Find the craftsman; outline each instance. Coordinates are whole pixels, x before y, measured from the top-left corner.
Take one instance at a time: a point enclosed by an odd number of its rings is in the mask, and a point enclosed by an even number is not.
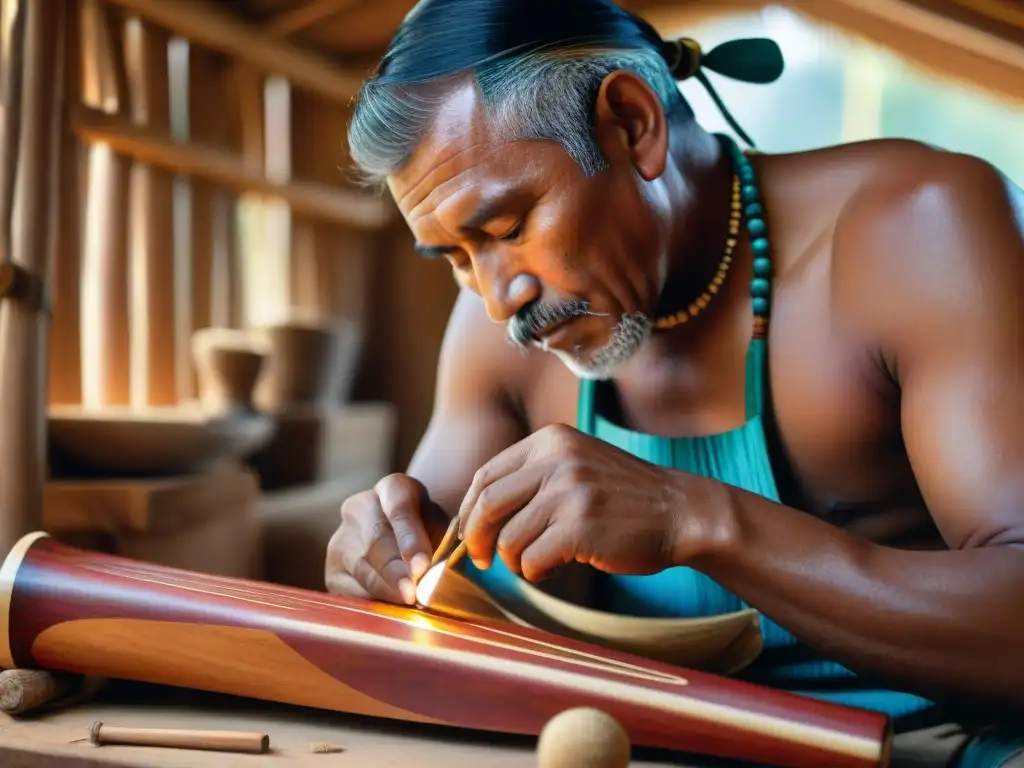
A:
[[[703,131],[676,85],[693,75],[710,89],[706,69],[751,82],[769,82],[780,73],[765,40],[702,53],[694,41],[665,41],[647,24],[605,0],[422,0],[399,29],[379,69],[360,94],[349,135],[352,156],[369,180],[385,181],[424,256],[446,259],[462,287],[442,348],[433,418],[409,469],[346,501],[327,555],[326,583],[333,592],[406,603],[450,517],[459,514],[477,582],[496,593],[508,579],[539,580],[572,561],[591,566],[604,578],[601,609],[646,616],[704,616],[753,606],[764,614],[765,653],[743,676],[760,683],[890,713],[896,725],[895,765],[1024,766],[1024,685],[1024,193],[983,161],[906,141],[879,140],[786,155],[745,152],[730,139]]]

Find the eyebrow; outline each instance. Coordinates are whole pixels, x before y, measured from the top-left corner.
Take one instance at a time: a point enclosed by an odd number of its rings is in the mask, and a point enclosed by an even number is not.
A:
[[[479,230],[485,225],[505,212],[511,203],[523,195],[523,191],[514,187],[507,187],[496,194],[483,199],[474,212],[458,227],[462,231],[470,231]],[[423,245],[418,243],[413,247],[422,256],[429,259],[434,259],[457,250],[458,246],[443,245],[439,246]]]
[[[414,246],[415,250],[423,257],[429,259],[437,259],[458,249],[454,246],[429,246],[416,243]]]

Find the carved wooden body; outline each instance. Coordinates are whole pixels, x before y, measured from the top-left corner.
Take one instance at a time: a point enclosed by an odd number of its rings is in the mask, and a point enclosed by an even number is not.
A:
[[[40,533],[21,539],[0,570],[0,666],[35,667],[208,690],[342,712],[482,730],[537,735],[549,718],[572,706],[596,706],[621,721],[635,745],[674,749],[786,766],[867,768],[888,763],[890,728],[887,716],[817,701],[603,649],[500,621],[469,622],[437,617],[416,610],[244,580],[205,575],[69,548]]]

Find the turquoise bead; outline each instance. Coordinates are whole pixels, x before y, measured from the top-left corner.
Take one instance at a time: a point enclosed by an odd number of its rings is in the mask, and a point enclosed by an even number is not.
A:
[[[751,286],[751,294],[756,297],[763,298],[767,298],[770,293],[770,283],[767,279],[760,277],[752,279]]]
[[[753,269],[755,276],[765,278],[770,277],[772,269],[771,260],[765,257],[754,258],[753,265]]]
[[[747,203],[752,203],[758,200],[758,191],[756,186],[748,184],[743,187],[741,192],[743,201]]]
[[[762,205],[756,202],[746,206],[745,213],[748,219],[762,216],[764,212]]]
[[[770,252],[770,245],[767,239],[768,238],[760,237],[753,240],[751,246],[755,257],[767,257]]]
[[[769,308],[769,302],[767,298],[758,297],[753,299],[752,304],[752,310],[754,314],[763,317],[767,315]]]
[[[751,236],[758,237],[765,234],[767,228],[764,220],[760,218],[750,218],[747,223],[747,229]]]
[[[755,176],[753,168],[748,165],[740,167],[739,176],[741,181],[747,184],[752,184],[755,180]]]

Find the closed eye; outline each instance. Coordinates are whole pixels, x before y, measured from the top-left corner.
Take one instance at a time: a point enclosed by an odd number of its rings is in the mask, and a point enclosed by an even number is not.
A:
[[[512,241],[516,239],[521,235],[524,228],[524,222],[520,221],[508,232],[500,237],[499,239],[503,241]]]

